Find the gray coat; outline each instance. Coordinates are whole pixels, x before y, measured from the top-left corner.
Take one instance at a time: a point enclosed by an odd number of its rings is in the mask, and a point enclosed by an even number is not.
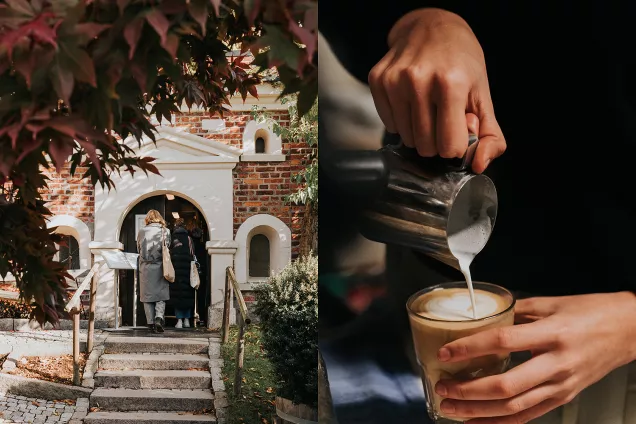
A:
[[[139,268],[140,302],[156,302],[169,300],[170,296],[169,291],[169,282],[163,277],[162,254],[162,231],[165,238],[165,244],[170,245],[171,241],[170,231],[156,222],[140,229],[137,238],[137,248],[139,255]]]

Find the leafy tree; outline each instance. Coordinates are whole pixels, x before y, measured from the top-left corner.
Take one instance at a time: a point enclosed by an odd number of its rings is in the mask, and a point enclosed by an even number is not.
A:
[[[288,108],[291,120],[289,126],[282,126],[277,120],[273,119],[266,109],[254,106],[252,113],[255,120],[260,123],[267,122],[272,129],[274,133],[293,143],[306,143],[310,149],[307,166],[300,172],[292,177],[293,181],[299,184],[298,190],[286,198],[289,202],[306,205],[303,220],[299,251],[300,255],[307,255],[312,251],[316,252],[318,247],[318,144],[318,99],[314,102],[310,109],[301,116],[298,112],[300,105],[299,96],[292,94],[283,98],[282,102],[289,105]]]
[[[113,188],[112,175],[124,172],[159,173],[151,158],[140,158],[120,140],[131,136],[140,142],[144,135],[154,140],[155,129],[149,120],[153,114],[159,121],[170,118],[182,104],[199,106],[213,115],[222,116],[232,95],[255,96],[261,72],[276,66],[285,94],[298,93],[300,114],[306,113],[317,95],[317,1],[229,0],[0,0],[0,275],[3,279],[10,271],[14,275],[23,300],[34,305],[32,316],[40,322],[56,323],[64,313],[68,275],[63,266],[54,261],[56,237],[45,224],[50,212],[43,203],[41,193],[47,186],[46,169],[70,163],[72,175],[80,167],[89,167],[82,176],[105,188]],[[248,50],[254,54],[258,72],[245,61]]]

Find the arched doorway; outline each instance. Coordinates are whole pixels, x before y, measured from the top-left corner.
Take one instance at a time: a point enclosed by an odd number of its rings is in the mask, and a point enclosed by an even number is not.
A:
[[[146,214],[152,209],[159,211],[172,231],[175,218],[183,218],[194,242],[195,254],[202,268],[201,283],[197,293],[197,310],[200,318],[200,325],[205,325],[210,296],[210,258],[206,250],[205,243],[209,240],[208,225],[202,213],[197,207],[187,200],[174,194],[163,194],[144,199],[132,208],[125,217],[120,232],[119,241],[123,244],[125,252],[137,253],[136,242],[137,232],[143,223]],[[133,326],[134,272],[122,270],[119,275],[119,303],[122,309],[122,326]],[[167,301],[166,312],[166,326],[173,326],[176,322],[173,305]],[[146,320],[142,304],[137,299],[137,326],[146,326]]]

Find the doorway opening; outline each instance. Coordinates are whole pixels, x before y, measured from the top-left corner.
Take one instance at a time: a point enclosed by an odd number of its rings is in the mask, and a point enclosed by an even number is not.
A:
[[[197,327],[206,325],[210,294],[210,279],[211,261],[206,249],[205,244],[209,239],[207,222],[199,209],[189,201],[177,195],[169,194],[163,194],[146,198],[133,207],[125,217],[120,233],[120,241],[124,246],[124,252],[137,253],[136,239],[139,229],[143,227],[146,214],[152,209],[159,211],[173,233],[174,228],[174,221],[178,218],[184,219],[186,228],[193,241],[195,254],[201,266],[200,285],[197,291],[197,312],[199,316]],[[121,326],[133,326],[134,280],[133,270],[119,270],[119,304],[121,308]],[[138,327],[147,325],[143,305],[139,300],[139,281],[137,287],[137,316],[136,323]],[[170,300],[166,304],[166,327],[172,327],[176,324],[175,311]]]

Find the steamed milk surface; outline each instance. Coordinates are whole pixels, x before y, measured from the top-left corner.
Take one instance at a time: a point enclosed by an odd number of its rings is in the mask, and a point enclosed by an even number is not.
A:
[[[482,318],[494,315],[505,309],[506,305],[495,295],[486,291],[478,290],[469,291],[461,288],[454,289],[444,289],[436,290],[425,296],[417,308],[418,312],[430,318],[451,321],[462,321]],[[473,307],[472,300],[474,300],[476,307]]]

